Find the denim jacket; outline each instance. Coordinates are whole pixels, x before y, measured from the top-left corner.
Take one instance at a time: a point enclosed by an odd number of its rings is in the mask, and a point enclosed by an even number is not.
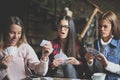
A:
[[[105,48],[103,52],[104,56],[106,57],[108,61],[116,65],[119,65],[118,69],[119,67],[120,69],[120,40],[117,40],[113,38],[109,44],[105,46]],[[116,74],[116,73],[110,71],[112,70],[106,70],[105,68],[104,72],[107,74],[106,79],[107,80],[118,80],[116,79],[120,78],[120,74]],[[94,46],[99,52],[101,48],[101,45],[100,40],[98,40],[96,41],[95,42]],[[112,68],[117,68],[115,66]],[[120,73],[120,71],[118,71],[119,73]]]

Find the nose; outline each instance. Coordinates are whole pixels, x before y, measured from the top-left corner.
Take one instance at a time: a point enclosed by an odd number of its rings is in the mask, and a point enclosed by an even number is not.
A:
[[[66,28],[64,27],[62,27],[61,30],[66,30]]]
[[[14,36],[15,40],[18,36],[18,34],[15,34]]]
[[[104,30],[104,27],[101,27],[101,30]]]
[[[64,30],[64,27],[61,27],[61,30]]]

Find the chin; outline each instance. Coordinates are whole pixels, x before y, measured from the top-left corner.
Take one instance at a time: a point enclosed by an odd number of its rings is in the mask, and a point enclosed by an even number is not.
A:
[[[12,46],[16,46],[18,44],[14,43],[9,44]]]
[[[67,37],[62,36],[59,38],[64,39]]]

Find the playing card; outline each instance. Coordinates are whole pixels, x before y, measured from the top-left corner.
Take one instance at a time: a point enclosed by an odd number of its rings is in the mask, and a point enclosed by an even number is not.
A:
[[[63,60],[63,64],[65,64],[68,59],[68,57],[63,53],[58,53],[60,54],[56,54],[54,57],[55,59],[60,58]]]
[[[51,42],[47,40],[42,40],[42,43],[41,41],[40,45],[42,48],[45,44],[49,44]]]
[[[93,48],[86,48],[87,52],[92,54],[96,56],[96,54],[97,56],[100,52]]]
[[[7,48],[5,49],[7,50],[5,50],[8,54],[13,55],[17,54],[17,47],[11,46]]]

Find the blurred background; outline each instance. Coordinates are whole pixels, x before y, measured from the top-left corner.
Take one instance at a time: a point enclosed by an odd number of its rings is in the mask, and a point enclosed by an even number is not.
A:
[[[11,16],[18,16],[23,20],[26,30],[26,34],[28,41],[33,48],[34,48],[36,52],[39,51],[40,47],[39,45],[42,40],[45,39],[50,40],[55,38],[56,36],[56,21],[58,16],[64,13],[64,8],[67,7],[73,12],[73,18],[75,22],[76,31],[78,36],[79,38],[79,36],[84,28],[84,27],[90,19],[90,18],[93,13],[94,9],[100,7],[98,8],[102,11],[110,10],[114,11],[117,15],[120,20],[120,0],[1,0],[0,3],[0,32],[1,34],[4,29],[4,27],[6,23],[6,20]],[[89,28],[86,33],[82,40],[85,46],[93,46],[93,41],[97,38],[96,34],[97,36],[96,28],[97,30],[97,21],[96,21],[100,13],[99,12],[95,14],[93,19],[89,26]]]

